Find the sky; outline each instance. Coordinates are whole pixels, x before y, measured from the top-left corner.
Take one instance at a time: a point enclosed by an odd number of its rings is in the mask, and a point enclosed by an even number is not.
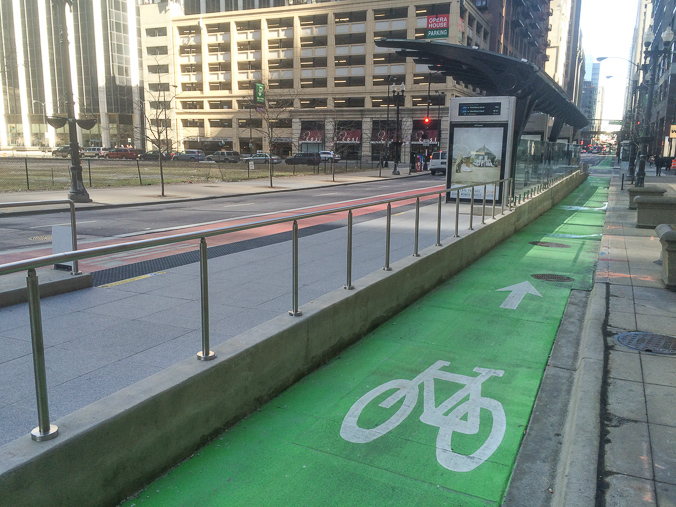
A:
[[[627,74],[630,63],[621,60],[630,58],[630,53],[639,0],[582,0],[581,20],[582,42],[586,58],[585,79],[591,79],[592,63],[599,57],[618,57],[622,59],[610,58],[601,62],[600,79],[600,85],[605,88],[604,106],[602,115],[604,120],[611,119],[622,119],[624,104],[624,95],[627,82]]]

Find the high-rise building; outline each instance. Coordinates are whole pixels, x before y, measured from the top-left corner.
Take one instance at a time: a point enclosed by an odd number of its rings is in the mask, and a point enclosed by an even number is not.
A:
[[[56,9],[65,9],[68,38],[63,44],[68,44],[76,118],[97,118],[97,125],[90,131],[78,130],[78,137],[83,146],[96,145],[109,146],[138,143],[141,138],[143,124],[141,120],[142,92],[140,69],[138,26],[138,7],[135,0],[98,0],[73,2],[72,11],[64,0],[3,0],[0,14],[0,147],[27,147],[52,146],[69,143],[66,128],[55,129],[47,125],[46,117],[66,115],[66,96],[64,84],[64,60],[61,56],[62,30],[53,20],[63,18],[54,14]]]

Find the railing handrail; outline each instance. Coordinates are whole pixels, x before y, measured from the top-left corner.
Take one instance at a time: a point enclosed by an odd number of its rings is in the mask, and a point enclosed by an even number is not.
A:
[[[67,199],[60,199],[58,200],[30,201],[16,202],[0,203],[0,208],[5,207],[22,207],[61,204],[69,204],[71,227],[71,245],[72,251],[77,251],[77,233],[74,201]],[[73,261],[73,267],[72,274],[79,274],[78,267],[78,262],[75,258]],[[0,273],[1,274],[8,274],[6,273]]]
[[[488,185],[497,185],[511,180],[511,177],[489,182],[448,188],[411,195],[397,197],[310,212],[292,215],[284,217],[237,225],[233,225],[195,232],[176,234],[157,238],[140,240],[113,245],[109,245],[38,257],[0,265],[0,276],[12,273],[71,261],[76,262],[80,260],[147,248],[182,242],[199,240],[204,238],[227,234],[274,225],[343,212],[402,201],[459,191],[466,188]]]

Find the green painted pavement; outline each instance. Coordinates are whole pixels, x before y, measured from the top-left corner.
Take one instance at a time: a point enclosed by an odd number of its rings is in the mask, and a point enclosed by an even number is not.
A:
[[[471,506],[499,505],[503,499],[546,364],[571,289],[590,290],[601,237],[609,179],[591,178],[557,207],[483,257],[467,269],[387,322],[326,366],[313,373],[185,461],[124,505],[170,506],[191,505],[273,506],[290,505],[438,505]],[[413,380],[438,361],[444,361],[435,380],[429,377],[423,387],[404,381],[364,406],[355,422],[345,418],[357,401],[375,388],[396,379]],[[500,289],[527,281],[542,295],[526,294],[515,309],[500,308],[511,293]],[[532,274],[557,274],[573,278],[567,282],[550,282],[533,279]],[[407,396],[387,409],[377,405],[396,391]],[[386,433],[382,424],[409,409],[411,413]],[[481,383],[471,381],[481,374],[474,367],[496,370]],[[437,408],[466,385],[471,386],[447,407]],[[529,242],[561,243],[568,248],[539,247]],[[356,435],[376,437],[365,443],[355,443]],[[470,471],[457,471],[452,468],[473,467]]]

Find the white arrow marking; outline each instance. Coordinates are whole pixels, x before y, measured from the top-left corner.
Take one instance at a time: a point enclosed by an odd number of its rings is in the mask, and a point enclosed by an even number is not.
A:
[[[527,293],[540,297],[543,296],[527,281],[524,282],[496,290],[497,291],[511,291],[511,293],[502,304],[500,308],[513,309],[517,309],[517,308]]]

